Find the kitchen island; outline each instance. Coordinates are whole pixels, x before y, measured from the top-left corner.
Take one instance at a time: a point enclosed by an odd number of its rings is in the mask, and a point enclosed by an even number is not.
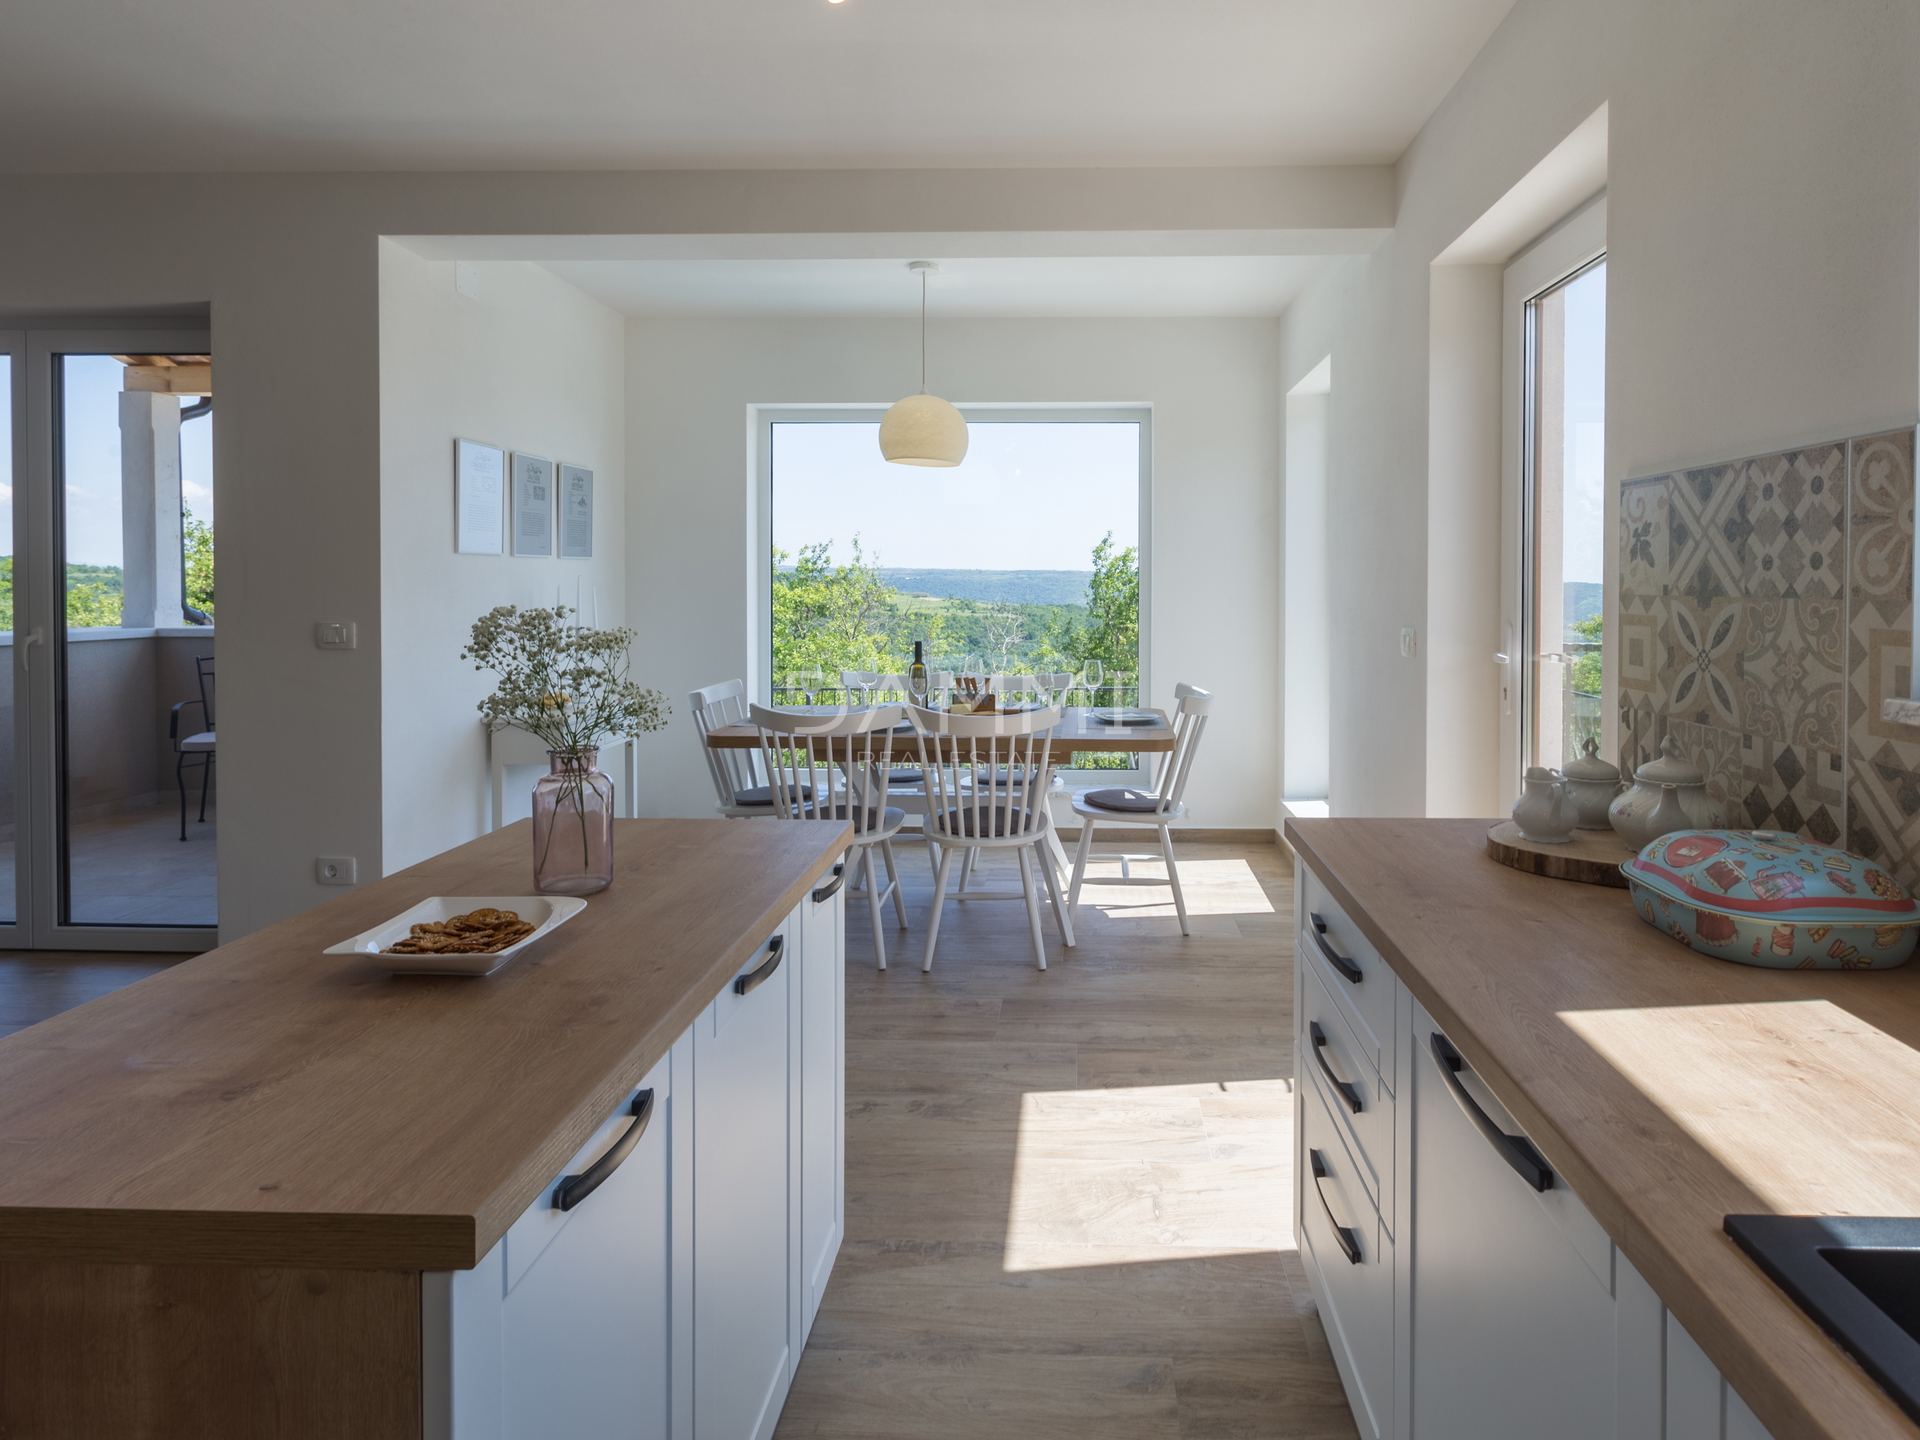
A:
[[[622,1433],[741,1440],[769,1434],[840,1238],[843,1017],[838,860],[852,833],[838,821],[616,821],[617,880],[583,911],[490,978],[401,977],[324,949],[435,895],[513,895],[531,890],[528,827],[523,821],[0,1041],[0,1434],[24,1437],[518,1437],[621,1414]],[[556,1182],[605,1158],[606,1184],[562,1212]]]
[[[1298,857],[1296,1223],[1302,1252],[1362,1435],[1440,1440],[1552,1435],[1558,1440],[1915,1440],[1920,1428],[1722,1232],[1726,1214],[1920,1215],[1920,963],[1883,973],[1771,971],[1695,954],[1637,917],[1623,891],[1521,874],[1484,855],[1488,820],[1289,820],[1285,834]]]

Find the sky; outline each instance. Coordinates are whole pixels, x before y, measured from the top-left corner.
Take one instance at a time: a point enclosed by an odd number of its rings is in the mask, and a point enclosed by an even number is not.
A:
[[[1605,326],[1606,268],[1602,263],[1565,287],[1564,445],[1565,487],[1563,515],[1564,581],[1602,582],[1606,539],[1604,510]]]
[[[67,558],[70,562],[118,567],[122,562],[120,444],[117,397],[123,385],[121,364],[108,355],[63,356]],[[183,424],[181,432],[182,485],[186,507],[196,518],[211,522],[213,517],[211,479],[212,415]]]
[[[1117,548],[1137,545],[1139,516],[1139,423],[1103,422],[987,422],[970,424],[968,456],[958,468],[933,468],[889,464],[878,453],[878,422],[774,423],[772,452],[774,544],[792,558],[804,544],[832,541],[835,561],[850,559],[852,538],[858,533],[866,558],[888,568],[1091,570],[1093,546],[1110,530]]]

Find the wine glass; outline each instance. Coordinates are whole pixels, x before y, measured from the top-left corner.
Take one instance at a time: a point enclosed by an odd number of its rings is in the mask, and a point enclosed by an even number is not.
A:
[[[815,706],[817,694],[824,685],[824,675],[822,670],[816,666],[802,670],[796,678],[802,692],[805,705],[809,708]]]
[[[929,684],[930,670],[923,664],[918,670],[909,668],[908,679],[908,687],[916,705],[925,709]]]
[[[1085,664],[1084,675],[1089,691],[1090,701],[1097,705],[1098,691],[1104,677],[1104,667],[1102,662],[1096,659],[1090,659]]]

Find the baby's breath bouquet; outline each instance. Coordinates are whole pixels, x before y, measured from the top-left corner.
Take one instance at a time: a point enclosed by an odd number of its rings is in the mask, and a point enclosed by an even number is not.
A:
[[[535,735],[557,752],[594,748],[605,738],[625,738],[662,729],[670,711],[662,692],[642,687],[628,678],[627,649],[637,632],[626,628],[600,629],[566,624],[571,608],[559,605],[549,608],[496,607],[473,623],[471,639],[461,658],[475,661],[475,669],[491,669],[501,677],[496,690],[477,707],[492,726],[512,725]]]
[[[544,892],[582,894],[601,890],[612,880],[612,782],[597,769],[597,748],[604,739],[626,739],[663,728],[669,711],[664,696],[629,679],[627,651],[636,632],[626,628],[598,629],[567,623],[572,609],[558,604],[552,608],[498,606],[474,622],[469,643],[460,656],[501,677],[494,691],[477,706],[491,727],[516,726],[545,742],[553,758],[553,773],[540,779],[533,798],[536,887]],[[578,818],[579,862],[572,860],[571,826],[558,823],[568,816]],[[554,838],[563,827],[570,837],[555,854]]]

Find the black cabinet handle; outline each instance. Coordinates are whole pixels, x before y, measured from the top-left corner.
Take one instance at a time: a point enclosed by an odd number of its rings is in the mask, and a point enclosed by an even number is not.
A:
[[[1310,1162],[1316,1191],[1335,1237],[1350,1264],[1361,1264],[1362,1257],[1357,1235],[1352,1229],[1340,1226],[1334,1215],[1321,1184],[1329,1175],[1319,1150],[1309,1150]]]
[[[1349,958],[1340,956],[1325,939],[1326,923],[1318,914],[1310,914],[1313,937],[1322,955],[1345,979],[1354,984],[1360,984],[1364,977],[1363,971]]]
[[[776,935],[767,943],[770,952],[768,960],[754,971],[739,976],[735,979],[733,988],[737,995],[745,996],[770,978],[780,965],[783,954],[783,936]]]
[[[632,1107],[633,1121],[613,1146],[582,1174],[564,1176],[555,1194],[553,1207],[562,1211],[568,1211],[580,1204],[614,1173],[633,1151],[649,1125],[653,1108],[654,1091],[650,1088],[638,1092]]]
[[[844,883],[844,864],[835,864],[832,871],[833,879],[827,884],[812,891],[812,899],[815,904],[823,903],[839,892]]]
[[[1310,1034],[1316,1060],[1324,1076],[1355,1114],[1361,1113],[1363,1109],[1362,1097],[1351,1083],[1340,1080],[1331,1067],[1326,1057],[1327,1038],[1318,1022],[1310,1022]]]
[[[1431,1050],[1436,1064],[1460,1108],[1512,1169],[1540,1193],[1552,1189],[1554,1178],[1551,1168],[1531,1143],[1525,1137],[1509,1135],[1500,1129],[1466,1090],[1456,1073],[1467,1066],[1465,1060],[1444,1036],[1437,1032],[1431,1035]]]

